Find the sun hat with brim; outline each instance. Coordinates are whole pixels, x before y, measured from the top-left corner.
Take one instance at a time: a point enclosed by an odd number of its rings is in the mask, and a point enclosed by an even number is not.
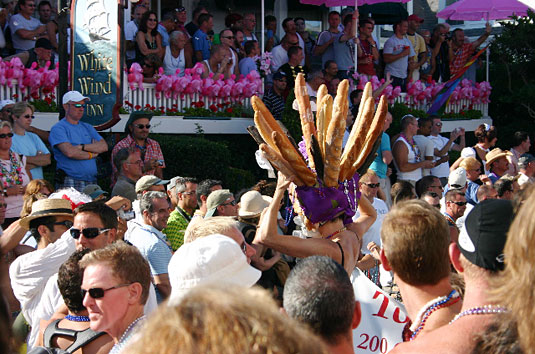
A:
[[[247,191],[240,199],[240,208],[237,214],[241,217],[254,217],[260,215],[265,208],[269,206],[269,204],[258,191]]]
[[[135,191],[136,193],[140,193],[143,191],[147,190],[151,187],[157,185],[165,185],[169,183],[169,181],[167,180],[163,180],[153,175],[147,175],[142,177],[136,182],[135,187]]]
[[[38,200],[32,204],[32,209],[31,214],[25,217],[20,220],[19,225],[23,228],[27,230],[29,229],[29,225],[32,220],[43,217],[52,216],[68,216],[73,217],[73,214],[70,201],[66,199],[42,199]]]
[[[187,292],[196,286],[203,284],[224,284],[251,287],[257,282],[261,275],[260,271],[251,266],[241,248],[236,241],[227,236],[219,234],[215,234],[199,238],[192,242],[182,245],[171,258],[168,267],[169,280],[172,289],[169,299],[169,305],[173,306],[178,304]]]
[[[490,167],[491,164],[498,159],[502,157],[512,156],[512,153],[506,150],[503,150],[499,148],[496,148],[486,154],[486,165]]]
[[[220,190],[216,190],[210,193],[207,199],[207,211],[204,218],[208,218],[212,217],[217,209],[217,207],[225,203],[229,198],[234,195],[227,189],[222,189]]]
[[[130,115],[125,125],[125,131],[126,133],[130,133],[129,128],[129,126],[135,122],[136,120],[144,118],[148,119],[149,121],[153,118],[153,113],[146,111],[141,110],[139,111],[133,111]]]

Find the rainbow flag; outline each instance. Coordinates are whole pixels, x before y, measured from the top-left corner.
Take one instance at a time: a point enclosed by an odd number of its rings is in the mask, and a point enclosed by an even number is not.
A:
[[[457,86],[461,81],[462,76],[470,66],[474,64],[477,59],[489,46],[483,48],[473,56],[455,76],[448,81],[446,83],[440,92],[436,96],[432,104],[427,113],[429,115],[435,114],[445,106],[448,102],[453,92]]]

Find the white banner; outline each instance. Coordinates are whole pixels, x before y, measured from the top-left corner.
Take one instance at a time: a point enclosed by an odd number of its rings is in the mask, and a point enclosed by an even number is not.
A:
[[[392,298],[372,282],[356,267],[351,276],[351,281],[353,285],[356,300],[360,302],[362,314],[360,325],[353,332],[353,343],[355,353],[386,353],[391,350],[396,344],[402,341],[402,332],[405,325],[408,320],[404,306],[400,303]]]

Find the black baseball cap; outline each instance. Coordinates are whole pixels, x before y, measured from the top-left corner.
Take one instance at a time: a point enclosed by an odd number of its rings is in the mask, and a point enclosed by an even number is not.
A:
[[[282,72],[283,71],[279,71],[275,73],[274,72],[273,79],[274,80],[282,80],[280,79],[285,78],[287,77],[286,73]]]
[[[503,270],[504,266],[504,261],[503,252],[507,237],[507,233],[514,217],[512,202],[506,200],[490,199],[483,201],[476,205],[468,215],[458,237],[458,246],[461,252],[471,263],[482,268],[493,271]]]
[[[43,48],[49,50],[53,49],[54,48],[51,43],[49,39],[45,38],[39,38],[36,42],[34,47],[37,48]]]

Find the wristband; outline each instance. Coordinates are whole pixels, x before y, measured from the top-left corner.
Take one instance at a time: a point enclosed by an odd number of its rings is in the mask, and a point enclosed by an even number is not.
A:
[[[81,150],[84,151],[85,151],[85,144],[81,144]]]
[[[93,154],[90,152],[88,152],[89,156],[89,159],[92,159],[93,158]]]

